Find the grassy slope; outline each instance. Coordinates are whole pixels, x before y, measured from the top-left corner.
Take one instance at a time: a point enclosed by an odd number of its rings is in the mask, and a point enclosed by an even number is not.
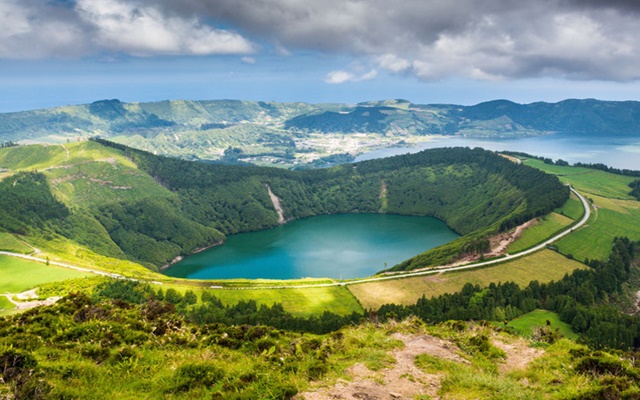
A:
[[[322,287],[318,288],[292,289],[241,290],[216,290],[211,292],[225,304],[234,304],[241,300],[247,300],[254,299],[259,304],[271,305],[274,303],[281,303],[285,310],[295,315],[306,316],[314,314],[321,314],[324,310],[329,310],[334,313],[339,314],[350,314],[353,312],[361,312],[362,308],[355,297],[344,287]]]
[[[570,218],[576,220],[580,219],[584,214],[584,210],[583,206],[581,202],[573,192],[572,192],[568,201],[560,208],[555,211],[560,214]]]
[[[13,235],[8,233],[0,232],[0,251],[5,251],[26,254],[32,253],[33,249],[23,243],[19,240]]]
[[[561,321],[556,313],[550,311],[537,309],[509,322],[508,325],[514,328],[518,332],[526,336],[531,336],[533,327],[541,327],[546,326],[547,321],[550,321],[552,329],[557,329],[566,337],[572,339],[577,339],[578,335],[573,331],[570,325]]]
[[[552,236],[567,226],[574,222],[572,219],[554,212],[537,219],[537,224],[526,229],[518,239],[507,247],[507,253],[513,253],[521,251],[531,247],[539,243]]]
[[[55,266],[49,266],[42,264],[11,257],[0,255],[0,293],[18,293],[35,287],[40,284],[50,282],[92,275],[78,271]]]
[[[596,259],[608,258],[613,238],[617,236],[626,236],[633,240],[640,240],[640,203],[629,194],[631,190],[627,184],[635,179],[592,169],[558,166],[545,164],[541,161],[530,159],[525,163],[547,172],[557,174],[560,180],[573,186],[587,197],[592,200],[596,208],[586,226],[558,242],[558,250],[565,254],[570,254],[583,261],[585,258]]]
[[[511,281],[525,287],[530,281],[535,280],[542,282],[561,279],[565,274],[579,268],[586,268],[585,266],[550,250],[544,250],[527,257],[518,259],[491,267],[469,271],[464,271],[395,280],[366,283],[348,286],[350,291],[355,295],[365,309],[376,309],[385,303],[408,304],[414,304],[421,296],[434,297],[442,294],[457,292],[468,282],[485,286],[492,282],[504,282]]]
[[[558,250],[565,254],[571,254],[576,258],[582,260],[586,258],[595,259],[607,258],[610,252],[612,240],[617,236],[625,236],[633,240],[640,240],[640,202],[633,200],[622,200],[610,199],[591,195],[597,208],[588,222],[587,226],[581,229],[558,242]]]

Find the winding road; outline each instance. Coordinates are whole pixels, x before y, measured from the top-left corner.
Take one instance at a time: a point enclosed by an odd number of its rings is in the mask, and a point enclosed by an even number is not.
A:
[[[388,276],[376,277],[344,282],[336,282],[321,284],[295,285],[263,286],[239,287],[227,288],[220,286],[211,287],[217,289],[240,290],[281,289],[294,289],[318,287],[325,287],[342,286],[372,282],[405,278],[418,276],[429,275],[475,268],[501,263],[528,255],[543,249],[549,245],[585,225],[591,214],[591,209],[589,204],[585,198],[571,187],[570,189],[580,200],[584,208],[585,212],[581,220],[570,228],[529,249],[514,254],[510,254],[503,257],[487,261],[459,266],[439,268],[437,267],[424,271],[401,273]],[[34,261],[63,267],[85,272],[121,279],[138,280],[117,274],[102,271],[79,267],[69,264],[40,258],[23,254],[0,251],[0,255],[12,256]]]

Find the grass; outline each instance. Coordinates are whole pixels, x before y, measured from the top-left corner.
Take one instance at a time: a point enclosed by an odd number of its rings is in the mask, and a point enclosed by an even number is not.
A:
[[[2,316],[8,314],[15,308],[14,304],[9,301],[5,296],[0,296],[0,316]]]
[[[530,159],[525,161],[526,164],[557,175],[560,180],[571,185],[592,201],[595,209],[586,225],[557,243],[558,250],[564,254],[571,255],[579,260],[590,259],[606,259],[610,253],[611,243],[615,237],[625,236],[632,240],[640,240],[640,203],[629,194],[631,190],[628,184],[636,178],[618,175],[592,169],[550,165],[546,164],[539,160]],[[564,214],[568,216],[574,216],[576,206],[568,203],[562,209]]]
[[[5,251],[24,254],[28,254],[33,252],[33,249],[28,246],[19,240],[13,235],[8,233],[0,232],[0,251]]]
[[[175,195],[155,181],[149,176],[128,165],[122,163],[120,159],[112,159],[79,163],[69,167],[50,170],[46,172],[50,180],[52,188],[57,197],[71,205],[86,207],[99,206],[115,202],[132,202],[147,197],[175,197]]]
[[[51,145],[47,146],[39,145],[30,145],[28,146],[20,146],[0,149],[0,168],[7,168],[11,170],[40,170],[64,163],[66,159],[67,154],[64,148],[60,145]]]
[[[364,311],[356,299],[345,287],[313,287],[315,288],[291,289],[255,289],[239,290],[219,289],[210,291],[225,304],[235,304],[242,300],[255,300],[259,305],[263,304],[271,306],[275,303],[281,303],[286,311],[298,316],[321,315],[325,310],[342,315]]]
[[[126,276],[140,279],[161,280],[165,277],[131,261],[103,256],[92,251],[68,239],[57,237],[50,239],[39,237],[31,237],[30,240],[33,245],[42,250],[40,258],[50,257],[51,260],[56,260],[86,268],[118,273]]]
[[[526,229],[518,239],[507,247],[507,253],[514,253],[524,250],[542,242],[561,230],[574,222],[571,218],[565,216],[554,212],[542,217],[538,218],[536,224]]]
[[[531,336],[532,332],[532,328],[537,326],[539,327],[546,326],[548,320],[552,329],[557,329],[566,337],[572,339],[577,339],[578,335],[573,331],[570,325],[560,320],[558,315],[555,313],[550,311],[538,309],[523,315],[509,322],[508,325],[514,328],[519,333],[526,336]]]
[[[578,191],[594,195],[611,198],[622,199],[634,199],[630,194],[631,190],[628,184],[636,178],[626,176],[618,175],[594,169],[560,166],[546,164],[540,160],[532,159],[527,159],[525,164],[555,175],[564,183],[569,183],[575,187]]]
[[[554,212],[568,217],[574,220],[579,220],[584,214],[584,209],[582,203],[573,192],[571,192],[569,200],[561,207]]]
[[[61,267],[51,266],[7,256],[0,255],[0,293],[19,293],[44,283],[91,275],[86,273]]]
[[[607,258],[610,253],[612,240],[616,237],[625,236],[632,240],[640,240],[640,202],[633,200],[621,200],[592,196],[596,208],[586,226],[578,230],[557,243],[559,251],[565,254],[570,254],[576,258],[582,260],[586,258],[595,259]]]
[[[463,271],[386,281],[371,282],[351,285],[348,287],[365,309],[378,309],[381,305],[390,303],[401,304],[414,304],[421,296],[434,297],[447,293],[459,292],[466,283],[478,284],[485,287],[492,282],[514,282],[521,286],[525,286],[532,280],[547,282],[560,279],[566,274],[580,268],[587,268],[584,265],[550,250],[542,250],[531,255],[498,265],[469,271]]]

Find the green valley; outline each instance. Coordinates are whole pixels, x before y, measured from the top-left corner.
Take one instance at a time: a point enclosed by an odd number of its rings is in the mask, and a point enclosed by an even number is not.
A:
[[[630,194],[634,178],[591,169],[547,164],[531,157],[521,164],[482,149],[448,148],[321,169],[298,171],[257,166],[212,164],[163,157],[100,139],[45,146],[37,145],[0,148],[0,207],[0,250],[37,257],[41,264],[0,255],[0,289],[9,295],[0,298],[0,387],[0,396],[11,398],[258,398],[279,399],[342,396],[347,392],[376,397],[392,393],[405,397],[544,398],[631,398],[640,392],[633,350],[640,335],[637,317],[621,314],[616,307],[629,303],[639,274],[637,203]],[[357,212],[437,216],[463,236],[390,268],[393,273],[416,270],[431,274],[411,277],[378,275],[385,280],[182,280],[161,275],[160,268],[176,258],[224,241],[227,235],[277,226],[281,216],[287,221],[318,215]],[[550,247],[516,259],[501,260],[501,255],[534,247],[562,231],[569,233]],[[591,202],[591,217],[583,227],[572,229],[585,213],[580,199],[563,184],[568,182]],[[436,267],[482,261],[494,257],[497,264],[447,272]],[[16,311],[16,304],[60,298],[54,305]],[[56,265],[60,262],[112,275],[98,276]],[[29,289],[35,300],[18,299],[15,294]],[[270,193],[279,201],[280,216]]]

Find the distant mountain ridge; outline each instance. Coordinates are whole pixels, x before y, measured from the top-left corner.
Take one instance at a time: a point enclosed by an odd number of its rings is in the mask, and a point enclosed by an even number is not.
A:
[[[640,101],[603,101],[592,99],[573,99],[552,103],[539,102],[528,104],[520,104],[505,100],[490,101],[471,106],[439,104],[429,105],[414,104],[406,100],[373,101],[355,104],[321,104],[223,100],[188,101],[183,100],[137,103],[126,103],[113,99],[82,105],[0,114],[0,142],[34,142],[60,141],[66,138],[99,136],[155,153],[191,159],[217,160],[223,158],[226,148],[239,148],[235,154],[252,162],[289,162],[295,158],[304,163],[341,153],[354,154],[359,147],[325,141],[342,134],[356,142],[352,135],[371,136],[368,146],[386,146],[419,136],[434,135],[456,135],[472,137],[508,138],[547,135],[558,133],[604,137],[621,137],[640,136]]]

